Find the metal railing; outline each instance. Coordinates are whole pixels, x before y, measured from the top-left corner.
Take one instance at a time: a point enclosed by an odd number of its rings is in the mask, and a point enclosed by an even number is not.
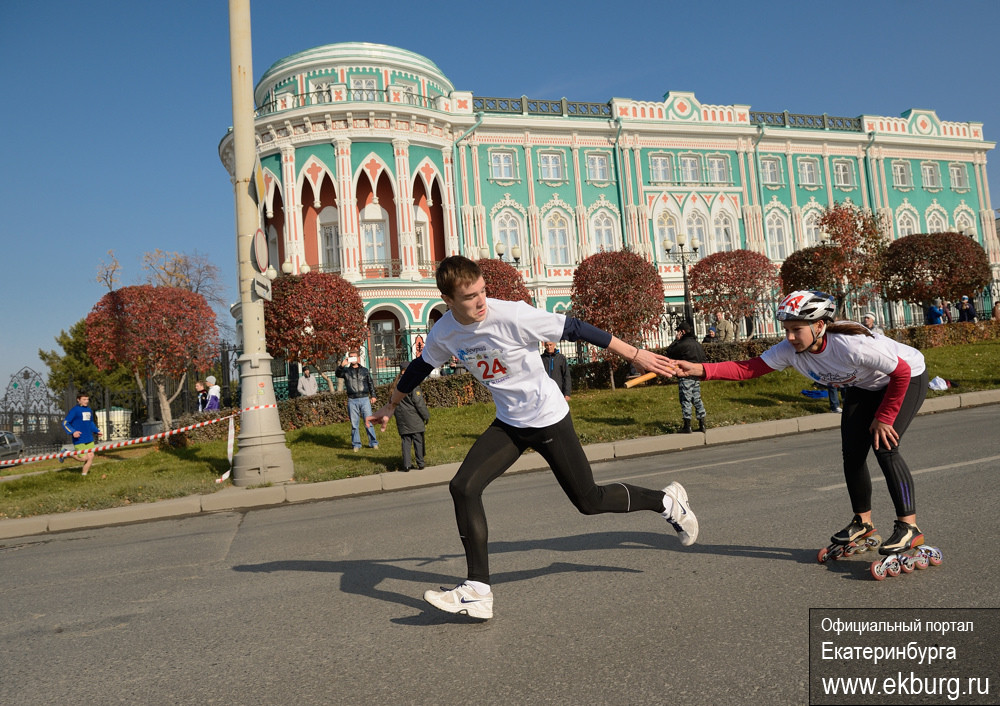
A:
[[[381,89],[326,88],[301,94],[290,94],[276,98],[260,106],[255,112],[255,118],[273,113],[305,107],[327,105],[334,103],[369,102],[411,106],[426,109],[436,109],[436,97],[422,96],[396,89]]]
[[[509,114],[538,115],[548,115],[566,117],[589,117],[610,118],[612,114],[611,102],[604,103],[569,101],[565,99],[555,100],[530,99],[525,96],[517,98],[473,96],[473,109],[476,112]]]
[[[781,127],[862,132],[861,118],[857,118],[830,116],[823,114],[819,115],[790,113],[786,111],[780,112],[770,112],[750,111],[750,123],[773,127]]]

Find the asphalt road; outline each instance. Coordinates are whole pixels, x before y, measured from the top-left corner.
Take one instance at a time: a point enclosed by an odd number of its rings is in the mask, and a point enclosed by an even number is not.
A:
[[[685,485],[701,523],[699,544],[685,549],[657,514],[579,516],[547,471],[498,479],[484,496],[490,523],[495,619],[483,623],[437,612],[420,599],[425,588],[456,584],[464,575],[464,558],[445,486],[376,495],[0,541],[0,704],[534,704],[805,704],[810,695],[810,609],[842,608],[845,619],[868,620],[877,608],[907,608],[902,614],[924,621],[953,614],[940,608],[998,608],[1000,574],[991,541],[997,534],[998,407],[990,406],[918,417],[904,440],[904,452],[915,474],[920,527],[945,556],[943,565],[876,583],[867,571],[872,554],[825,565],[816,563],[816,551],[852,516],[840,470],[839,431],[823,431],[595,465],[598,481],[625,480],[657,489],[676,479]],[[892,509],[882,477],[873,461],[875,522],[885,537],[891,532]],[[929,703],[999,703],[1000,676],[990,696]],[[948,668],[968,667],[968,649]],[[986,657],[997,663],[995,632]],[[885,697],[871,703],[910,703]]]

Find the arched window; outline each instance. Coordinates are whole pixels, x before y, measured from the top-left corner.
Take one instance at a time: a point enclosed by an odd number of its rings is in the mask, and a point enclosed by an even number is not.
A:
[[[665,211],[658,216],[656,223],[656,249],[658,253],[658,258],[660,262],[667,262],[667,257],[663,247],[663,240],[668,239],[672,242],[676,242],[677,228],[677,222],[673,215]]]
[[[820,228],[818,224],[819,215],[814,211],[807,214],[803,219],[804,237],[805,247],[813,247],[819,245],[821,241],[820,232]]]
[[[944,232],[947,228],[946,220],[938,213],[934,213],[927,218],[928,225],[928,233],[935,233]]]
[[[593,252],[610,252],[618,249],[615,224],[609,213],[606,211],[603,210],[596,212],[591,220],[591,227],[593,238]]]
[[[686,219],[686,227],[688,238],[688,245],[693,248],[693,244],[696,237],[703,245],[707,244],[707,231],[705,218],[700,213],[693,213]]]
[[[786,222],[783,216],[778,212],[772,212],[767,218],[766,222],[767,230],[766,234],[768,255],[772,260],[785,260],[789,252],[788,243],[788,230]]]
[[[544,227],[545,239],[549,265],[570,265],[569,222],[566,216],[560,211],[552,211],[546,219]]]
[[[706,254],[713,252],[731,252],[738,249],[737,242],[738,235],[734,226],[732,218],[727,213],[722,213],[717,216],[714,221],[714,241],[711,248],[706,250]]]
[[[910,213],[904,212],[899,215],[898,220],[898,233],[900,237],[911,235],[917,232],[917,228],[916,223],[913,217]]]

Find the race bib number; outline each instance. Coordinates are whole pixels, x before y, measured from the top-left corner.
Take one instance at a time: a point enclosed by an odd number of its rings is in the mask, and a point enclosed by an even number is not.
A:
[[[465,366],[473,372],[482,381],[488,384],[508,377],[508,365],[503,356],[502,351],[493,350],[476,353],[472,360],[464,361]]]

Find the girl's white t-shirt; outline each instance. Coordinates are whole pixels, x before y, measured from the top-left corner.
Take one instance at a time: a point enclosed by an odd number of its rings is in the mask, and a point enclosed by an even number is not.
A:
[[[512,426],[538,428],[552,425],[562,420],[570,410],[557,383],[546,374],[538,348],[539,342],[560,340],[565,326],[566,315],[547,312],[521,302],[512,302],[487,298],[487,317],[481,322],[464,325],[457,322],[450,311],[435,324],[429,333],[421,355],[425,362],[435,367],[443,365],[453,356],[491,392],[496,406],[497,418]]]
[[[793,346],[787,339],[763,352],[760,357],[771,369],[780,370],[791,367],[818,383],[831,387],[847,387],[852,386],[874,391],[885,388],[889,382],[889,374],[895,370],[900,358],[909,365],[911,377],[921,374],[925,368],[924,357],[918,350],[877,333],[871,336],[828,333],[826,345],[822,352],[797,354]]]

